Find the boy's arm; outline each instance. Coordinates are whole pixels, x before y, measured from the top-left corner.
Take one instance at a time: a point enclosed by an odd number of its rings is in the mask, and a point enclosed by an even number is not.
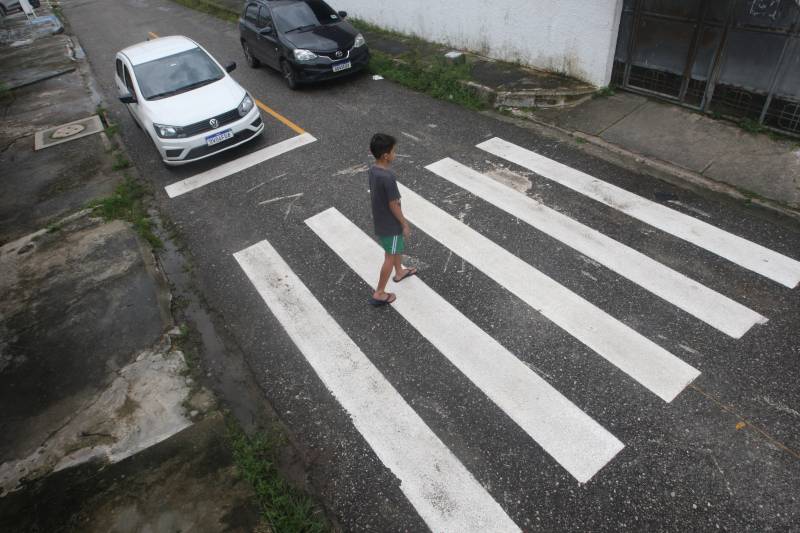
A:
[[[389,208],[391,212],[400,223],[403,229],[403,234],[406,239],[408,239],[410,235],[410,228],[402,212],[400,200],[399,198],[389,201]]]

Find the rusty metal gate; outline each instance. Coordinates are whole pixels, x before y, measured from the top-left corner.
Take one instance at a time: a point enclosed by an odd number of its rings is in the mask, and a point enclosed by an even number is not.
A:
[[[611,84],[630,90],[660,97],[712,114],[753,121],[775,130],[800,136],[800,0],[624,0]]]

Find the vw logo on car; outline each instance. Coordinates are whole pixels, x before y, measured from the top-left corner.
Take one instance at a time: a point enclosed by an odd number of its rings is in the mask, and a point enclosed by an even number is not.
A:
[[[215,129],[216,128],[219,126],[219,121],[215,118],[213,118],[209,120],[209,124],[211,127]]]

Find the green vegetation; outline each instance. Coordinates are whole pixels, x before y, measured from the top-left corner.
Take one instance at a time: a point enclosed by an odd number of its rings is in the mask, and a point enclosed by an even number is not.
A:
[[[124,181],[118,185],[113,195],[107,198],[96,200],[90,203],[89,207],[108,220],[117,219],[132,223],[137,232],[155,249],[163,248],[163,242],[153,233],[152,222],[147,214],[144,201],[148,191],[138,182],[126,174]]]
[[[413,53],[406,54],[400,58],[395,58],[382,52],[373,50],[369,67],[371,72],[375,73],[409,88],[426,93],[436,98],[453,102],[472,109],[482,109],[486,107],[486,102],[472,89],[465,82],[469,80],[471,68],[469,64],[451,64],[441,57],[426,57]]]
[[[410,36],[384,29],[362,20],[352,17],[347,20],[355,27],[367,35],[367,39],[384,36],[402,43],[407,51],[395,56],[371,48],[372,56],[369,67],[370,71],[409,88],[428,94],[436,98],[460,104],[472,109],[484,109],[488,103],[475,91],[465,83],[471,79],[471,67],[468,61],[460,64],[449,63],[443,56],[448,48],[427,42],[415,36]]]
[[[14,99],[13,91],[4,83],[0,82],[0,105],[10,104]]]
[[[129,160],[120,152],[115,152],[114,157],[114,161],[112,165],[112,170],[116,171],[123,170],[127,168],[131,165]]]
[[[118,124],[114,123],[109,123],[107,127],[104,130],[109,139],[118,133],[119,129],[119,128]]]
[[[60,225],[58,222],[54,222],[49,224],[46,228],[46,232],[49,233],[55,233],[61,230],[62,228],[61,223]]]
[[[330,530],[323,516],[309,496],[288,484],[280,474],[276,466],[280,449],[287,444],[280,432],[261,433],[248,437],[229,417],[228,424],[228,431],[233,450],[234,460],[240,472],[253,486],[262,516],[274,533],[321,533]]]
[[[595,94],[596,97],[607,97],[612,96],[616,94],[614,89],[609,86],[605,86],[598,89]]]
[[[210,0],[172,0],[175,2],[185,6],[211,15],[226,21],[235,22],[239,19],[239,13],[227,7]]]
[[[739,126],[746,131],[753,134],[761,133],[767,130],[765,127],[757,121],[752,119],[744,119],[739,122]]]

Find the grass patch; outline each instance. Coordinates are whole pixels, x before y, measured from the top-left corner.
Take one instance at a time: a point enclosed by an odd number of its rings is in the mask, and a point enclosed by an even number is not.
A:
[[[206,13],[226,21],[233,22],[237,22],[240,16],[238,12],[210,0],[171,0],[177,3],[196,10],[202,12]]]
[[[116,171],[123,170],[130,167],[130,161],[120,152],[116,152],[114,155],[114,160],[112,166],[112,170]]]
[[[595,92],[595,96],[598,97],[607,97],[612,96],[616,94],[615,90],[612,87],[608,86],[604,86],[599,89]]]
[[[474,91],[463,83],[470,79],[471,68],[469,64],[452,64],[439,57],[429,57],[423,60],[420,55],[412,53],[406,55],[401,59],[396,59],[389,55],[373,49],[369,67],[370,71],[411,89],[425,93],[436,98],[460,104],[468,108],[479,110],[486,107],[486,102]]]
[[[447,48],[424,40],[415,36],[403,34],[382,28],[358,18],[349,17],[347,21],[366,35],[368,43],[370,39],[383,37],[401,42],[408,51],[395,56],[371,47],[370,72],[417,91],[425,93],[436,98],[460,104],[471,109],[481,110],[487,107],[487,102],[475,91],[465,84],[471,79],[472,66],[468,62],[457,64],[448,61],[443,57]]]
[[[762,133],[767,130],[764,126],[757,121],[750,119],[743,119],[738,123],[741,128],[746,131],[753,134]]]
[[[0,105],[4,105],[12,103],[14,99],[14,95],[12,90],[4,83],[0,82]]]
[[[162,241],[154,234],[151,220],[147,214],[144,202],[148,191],[137,181],[126,175],[124,181],[117,186],[113,195],[107,198],[96,200],[89,204],[90,208],[107,220],[119,219],[130,222],[138,233],[155,249],[161,249],[163,245]]]
[[[262,517],[275,533],[322,533],[330,530],[324,518],[308,495],[288,484],[280,474],[276,466],[279,450],[286,445],[285,440],[279,432],[263,433],[247,436],[229,417],[228,422],[228,432],[233,451],[234,461],[242,475],[253,486]]]

